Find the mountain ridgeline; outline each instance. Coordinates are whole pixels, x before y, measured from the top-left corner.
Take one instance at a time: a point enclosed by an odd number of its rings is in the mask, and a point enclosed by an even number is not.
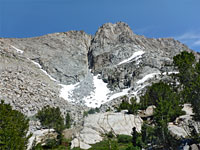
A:
[[[120,22],[115,24],[107,23],[100,27],[94,36],[89,35],[82,31],[71,31],[67,32],[50,34],[39,37],[19,39],[0,39],[0,75],[2,80],[0,82],[0,96],[13,105],[16,109],[20,110],[26,114],[34,114],[39,109],[46,104],[60,106],[62,110],[67,104],[66,100],[78,105],[95,107],[112,100],[122,95],[136,96],[141,94],[145,87],[154,81],[159,80],[161,74],[165,75],[176,71],[172,65],[172,57],[183,51],[191,51],[187,46],[171,38],[164,38],[154,39],[134,34],[127,24]],[[98,82],[102,79],[108,89],[104,92],[105,96],[99,97],[95,90],[101,91]],[[64,96],[59,96],[63,85],[77,85],[70,90],[66,90]],[[93,77],[98,76],[95,81]],[[199,56],[193,52],[197,58]],[[92,97],[90,101],[88,97]]]
[[[90,145],[102,140],[100,130],[107,131],[113,130],[118,134],[126,134],[131,135],[131,131],[134,126],[140,132],[142,124],[141,118],[133,115],[121,114],[107,114],[106,111],[111,111],[117,108],[124,99],[146,102],[144,93],[149,90],[148,87],[154,83],[158,83],[163,87],[171,94],[169,100],[172,98],[177,99],[173,90],[167,85],[160,83],[160,80],[169,83],[176,81],[170,74],[178,74],[180,71],[178,59],[175,67],[173,63],[173,58],[182,52],[187,52],[194,55],[194,60],[200,58],[198,53],[191,50],[187,46],[172,38],[149,38],[133,33],[129,26],[121,21],[115,24],[107,23],[99,28],[94,36],[88,34],[83,31],[71,31],[60,33],[54,33],[39,37],[16,39],[18,38],[0,38],[0,98],[17,110],[30,118],[34,118],[35,114],[40,110],[46,106],[59,108],[63,116],[70,114],[74,124],[82,126],[82,130],[78,131],[74,135],[74,139],[71,144],[75,147],[81,147],[85,149],[90,148]],[[137,120],[137,122],[131,123],[127,123],[128,127],[122,131],[109,126],[114,122],[114,124],[127,118]],[[90,108],[97,108],[101,115],[84,118],[83,117]],[[40,128],[37,121],[30,119],[30,131],[33,132]],[[90,132],[96,135],[96,140],[88,138],[82,139],[86,134],[91,138]],[[168,122],[178,117],[173,115],[174,111],[165,123],[165,128]],[[178,115],[182,115],[181,109],[178,105],[174,105],[179,111]],[[151,102],[148,101],[148,105],[161,106]],[[83,128],[83,119],[87,126]],[[136,102],[131,107],[137,107]],[[102,121],[103,127],[98,123]],[[106,123],[103,118],[107,118]],[[90,127],[96,125],[94,129]],[[147,96],[148,100],[152,98]],[[173,106],[172,102],[169,107]],[[115,119],[108,117],[113,116]]]

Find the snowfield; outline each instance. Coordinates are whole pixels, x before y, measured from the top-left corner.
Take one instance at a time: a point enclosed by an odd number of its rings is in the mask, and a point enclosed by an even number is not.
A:
[[[62,88],[61,87],[60,93],[60,97],[61,97],[66,100],[70,102],[74,102],[75,101],[71,98],[73,94],[73,90],[77,87],[79,83],[75,84],[68,85],[60,84],[59,84]]]
[[[103,80],[98,78],[98,74],[97,76],[93,76],[94,89],[95,87],[94,91],[92,91],[90,96],[85,97],[84,99],[86,106],[95,108],[96,107],[100,107],[101,105],[102,104],[110,100],[108,100],[108,95],[111,91],[107,88],[107,83],[103,82]]]

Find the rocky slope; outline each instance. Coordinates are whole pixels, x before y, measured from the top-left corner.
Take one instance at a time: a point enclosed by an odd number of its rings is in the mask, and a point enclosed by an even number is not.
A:
[[[38,110],[47,105],[60,107],[63,113],[70,112],[74,121],[80,125],[82,124],[83,112],[89,109],[87,106],[92,107],[98,107],[102,106],[100,110],[103,112],[109,107],[116,105],[121,101],[121,97],[125,95],[129,98],[135,96],[137,97],[143,93],[146,87],[152,83],[161,80],[171,80],[165,75],[178,72],[172,67],[172,57],[185,50],[192,51],[185,45],[171,38],[164,38],[154,39],[134,34],[128,25],[122,22],[114,24],[108,23],[100,27],[94,36],[89,35],[82,31],[71,31],[67,32],[50,34],[39,37],[19,39],[0,38],[0,98],[11,104],[15,109],[19,110],[31,118]],[[198,59],[199,57],[198,53],[193,52]],[[81,139],[78,135],[76,139]],[[110,124],[109,120],[106,124]]]

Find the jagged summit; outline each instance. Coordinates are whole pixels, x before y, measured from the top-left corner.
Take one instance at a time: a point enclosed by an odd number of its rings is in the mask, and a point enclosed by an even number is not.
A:
[[[113,43],[113,44],[120,41],[121,42],[130,42],[132,41],[132,37],[135,35],[131,29],[127,24],[122,22],[119,22],[115,24],[109,23],[107,23],[101,26],[97,31],[94,38],[93,39],[94,44],[96,40],[100,38],[102,39],[101,43],[99,44],[107,44],[105,43],[109,44]],[[124,38],[125,37],[127,38]]]

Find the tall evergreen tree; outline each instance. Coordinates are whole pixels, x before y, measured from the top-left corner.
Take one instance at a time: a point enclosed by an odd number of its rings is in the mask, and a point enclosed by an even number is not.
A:
[[[3,150],[25,150],[27,146],[28,140],[31,137],[27,135],[29,127],[29,120],[20,112],[16,110],[13,110],[11,106],[8,104],[6,104],[2,101],[1,100],[0,107],[0,149]]]
[[[51,128],[55,129],[58,133],[61,133],[64,128],[64,119],[61,114],[61,112],[58,106],[57,108],[56,108],[48,106],[43,107],[40,111],[39,110],[36,116],[40,121],[42,126],[50,129]]]
[[[71,118],[69,113],[67,113],[65,120],[66,121],[65,124],[66,128],[70,128],[71,126]]]

